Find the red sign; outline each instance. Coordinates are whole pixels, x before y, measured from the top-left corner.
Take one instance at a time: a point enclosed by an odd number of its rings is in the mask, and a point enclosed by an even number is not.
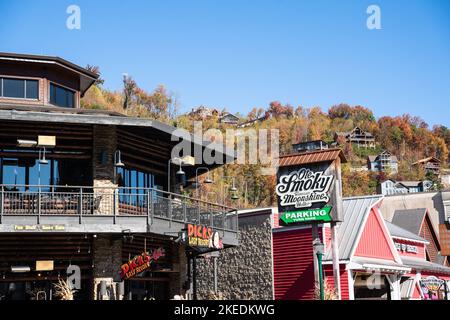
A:
[[[164,248],[159,248],[149,252],[145,252],[140,255],[136,256],[132,259],[126,263],[121,266],[120,276],[122,280],[126,280],[131,278],[137,275],[150,268],[152,262],[156,261],[160,258],[165,256],[165,252]]]
[[[199,225],[187,224],[188,241],[188,245],[192,247],[198,247],[209,248],[222,249],[223,247],[222,241],[218,232],[214,231],[210,227]]]

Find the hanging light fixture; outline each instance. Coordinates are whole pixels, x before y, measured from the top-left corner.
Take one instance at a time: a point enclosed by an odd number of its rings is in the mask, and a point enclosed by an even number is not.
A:
[[[180,169],[175,173],[180,176],[186,175],[185,174],[185,173],[182,169],[182,165],[180,160]]]
[[[235,180],[233,177],[232,187],[230,189],[231,192],[237,192],[238,189],[236,188],[235,184]]]
[[[236,192],[234,192],[231,197],[232,200],[236,200],[240,198],[239,197]]]
[[[205,177],[204,183],[207,184],[211,184],[215,182],[210,178],[210,175],[209,170],[206,179]]]
[[[120,150],[116,150],[114,154],[114,166],[117,167],[123,167],[126,165],[122,162],[121,157],[121,152]]]
[[[48,159],[47,161],[45,157],[46,151],[46,150],[44,146],[42,153],[42,159],[41,156],[41,148],[39,151],[39,163],[42,164],[48,164]]]

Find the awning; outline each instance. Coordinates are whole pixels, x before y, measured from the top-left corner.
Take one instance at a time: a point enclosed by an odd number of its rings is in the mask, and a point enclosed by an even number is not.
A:
[[[393,261],[371,258],[361,258],[356,258],[348,264],[347,268],[351,270],[361,270],[369,272],[397,273],[403,274],[411,271],[411,268],[397,263]]]

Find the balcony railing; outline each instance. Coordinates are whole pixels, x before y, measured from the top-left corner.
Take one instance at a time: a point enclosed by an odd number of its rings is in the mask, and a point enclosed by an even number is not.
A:
[[[3,216],[80,216],[80,222],[83,216],[147,216],[150,225],[155,218],[185,223],[190,223],[206,225],[220,230],[237,232],[238,228],[237,212],[233,208],[151,188],[128,188],[52,186],[0,185],[0,224]]]

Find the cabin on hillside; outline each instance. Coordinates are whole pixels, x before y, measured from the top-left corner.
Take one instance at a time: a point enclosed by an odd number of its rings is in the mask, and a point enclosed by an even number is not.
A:
[[[219,122],[225,124],[230,124],[237,125],[240,119],[236,115],[226,112],[219,117]]]
[[[387,195],[401,194],[412,193],[425,192],[431,190],[432,186],[432,182],[428,180],[420,181],[397,181],[389,179],[377,185],[377,190],[378,194]]]
[[[434,157],[429,157],[419,160],[411,165],[415,166],[419,166],[422,167],[425,171],[425,173],[429,173],[433,174],[438,175],[440,174],[441,166],[441,161],[438,159]]]
[[[293,151],[296,152],[300,152],[298,153],[304,152],[320,150],[325,150],[329,148],[329,147],[328,143],[322,140],[314,140],[312,141],[300,142],[292,145]]]
[[[220,112],[216,109],[203,106],[199,106],[201,107],[193,108],[192,110],[188,115],[191,117],[197,117],[195,118],[206,119],[215,116],[219,116]]]
[[[336,142],[338,142],[339,138],[344,138],[346,142],[350,143],[354,143],[358,145],[358,147],[373,148],[375,148],[375,139],[373,135],[369,132],[365,131],[358,127],[355,127],[352,131],[346,132],[336,132],[334,136],[335,143]]]
[[[391,154],[389,151],[384,151],[378,155],[374,156],[368,156],[367,162],[368,168],[370,171],[379,172],[386,172],[388,171],[392,173],[397,173],[398,171],[398,160],[396,156]]]

